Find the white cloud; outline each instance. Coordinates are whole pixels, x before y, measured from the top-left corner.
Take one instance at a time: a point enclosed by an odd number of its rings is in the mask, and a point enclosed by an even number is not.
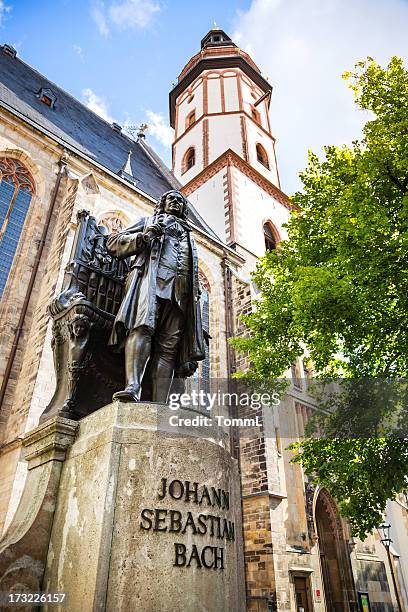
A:
[[[109,10],[109,15],[114,23],[121,28],[145,28],[150,22],[155,14],[160,10],[160,6],[156,3],[150,0],[123,0],[125,1],[114,3]]]
[[[408,54],[408,38],[405,33],[408,16],[408,4],[403,0],[285,0],[253,0],[249,10],[237,15],[233,40],[245,50],[250,49],[251,53],[264,75],[268,75],[274,88],[271,105],[272,128],[277,140],[277,152],[283,190],[291,193],[300,186],[296,174],[306,166],[308,148],[320,153],[323,145],[347,143],[360,136],[360,129],[367,116],[353,107],[353,95],[341,77],[342,72],[353,68],[355,62],[369,55],[384,64],[395,54],[404,57]]]
[[[110,116],[108,108],[108,104],[104,98],[94,93],[90,88],[87,88],[82,91],[82,95],[85,103],[88,108],[110,123],[114,121],[112,117]]]
[[[169,148],[171,147],[174,137],[174,133],[173,128],[169,127],[163,115],[155,112],[151,110],[147,110],[146,113],[148,128],[148,132],[158,140],[164,147]]]
[[[0,27],[4,25],[4,21],[6,16],[12,9],[12,7],[4,2],[4,0],[0,0]]]
[[[107,21],[105,14],[105,10],[104,3],[100,1],[95,1],[91,9],[91,16],[97,27],[99,32],[103,36],[107,36],[109,32]]]
[[[164,147],[161,153],[166,154],[170,149],[174,139],[174,130],[169,127],[163,114],[155,112],[151,110],[145,110],[145,118],[143,121],[135,122],[128,117],[122,124],[122,131],[135,140],[139,130],[139,126],[143,123],[147,123],[148,128],[146,133],[147,137],[151,136]],[[109,109],[109,105],[105,98],[96,94],[91,88],[87,88],[82,91],[82,95],[85,105],[91,110],[110,123],[119,121],[111,116]]]
[[[105,3],[101,0],[93,0],[91,11],[91,16],[97,27],[100,34],[106,37],[109,33],[111,25],[115,26],[121,29],[132,28],[146,28],[152,20],[155,14],[160,11],[160,5],[152,0],[120,0],[115,2],[111,2],[109,6],[105,6]]]
[[[82,48],[80,45],[74,44],[73,43],[72,47],[74,51],[79,57],[82,62],[84,61],[84,57]]]

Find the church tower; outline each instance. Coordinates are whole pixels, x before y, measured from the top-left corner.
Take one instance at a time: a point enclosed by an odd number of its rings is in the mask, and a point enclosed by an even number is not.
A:
[[[288,219],[289,201],[281,190],[275,151],[275,143],[269,115],[272,88],[249,55],[237,47],[228,35],[220,29],[214,28],[201,40],[201,51],[192,57],[181,72],[177,83],[170,94],[170,122],[175,131],[173,147],[173,171],[182,184],[184,192],[205,220],[221,238],[231,245],[239,245],[256,256],[263,255],[266,248],[273,248],[282,236],[281,226]]]

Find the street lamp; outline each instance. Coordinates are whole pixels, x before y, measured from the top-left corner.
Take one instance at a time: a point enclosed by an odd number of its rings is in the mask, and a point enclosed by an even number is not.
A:
[[[381,542],[386,549],[388,558],[389,565],[392,577],[394,589],[398,607],[399,612],[402,612],[402,607],[400,601],[398,588],[394,571],[394,565],[391,558],[390,547],[392,540],[390,537],[390,533],[391,525],[388,523],[383,523],[379,526],[380,538]]]
[[[380,535],[382,536],[381,539],[382,544],[384,545],[387,550],[389,550],[391,542],[390,533],[391,525],[388,523],[382,523],[379,527]]]

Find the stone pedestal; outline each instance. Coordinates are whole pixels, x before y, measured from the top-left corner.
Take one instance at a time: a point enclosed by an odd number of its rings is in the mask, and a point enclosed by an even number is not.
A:
[[[0,542],[0,592],[4,594],[14,592],[39,591],[42,584],[59,484],[62,462],[64,461],[67,449],[73,442],[78,423],[59,417],[54,417],[28,433],[23,440],[23,450],[25,458],[28,462],[28,472],[24,490],[14,518]]]
[[[161,425],[168,420],[169,408],[158,404],[137,404],[115,402],[81,420],[75,442],[69,450],[61,474],[57,507],[55,512],[43,589],[48,592],[66,592],[68,612],[84,611],[193,612],[242,612],[245,607],[239,473],[236,461],[230,457],[224,432],[216,428],[186,426],[164,431]],[[191,418],[197,415],[179,409],[176,416]]]

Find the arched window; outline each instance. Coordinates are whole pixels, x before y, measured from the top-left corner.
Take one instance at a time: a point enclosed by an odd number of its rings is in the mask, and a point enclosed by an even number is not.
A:
[[[182,167],[182,173],[186,172],[190,169],[195,165],[195,151],[194,147],[190,147],[187,151],[184,156]]]
[[[128,219],[124,214],[119,211],[112,211],[104,214],[98,221],[98,225],[103,225],[107,229],[109,233],[117,233],[125,229],[130,223]]]
[[[269,165],[268,155],[267,155],[266,151],[262,145],[258,143],[256,146],[256,150],[257,160],[260,163],[268,169],[270,168]]]
[[[35,192],[35,187],[33,179],[30,173],[17,159],[9,158],[0,158],[0,296],[2,295],[13,261],[32,196]]]
[[[278,241],[276,234],[276,232],[273,228],[271,222],[266,222],[263,226],[265,245],[266,251],[271,251],[276,250],[277,245]]]
[[[196,121],[196,117],[195,110],[193,110],[187,115],[186,120],[186,129],[187,129],[192,126],[195,122]]]

